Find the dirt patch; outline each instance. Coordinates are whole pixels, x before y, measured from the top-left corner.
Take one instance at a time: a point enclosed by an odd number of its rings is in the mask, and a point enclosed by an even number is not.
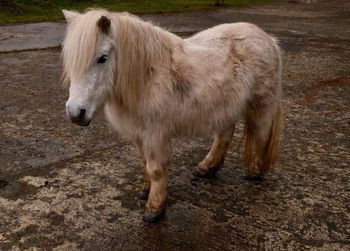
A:
[[[314,101],[318,92],[321,91],[325,90],[326,88],[343,87],[350,86],[350,72],[346,73],[346,74],[336,78],[327,80],[320,81],[314,84],[307,87],[304,92],[305,92],[302,98],[299,98],[294,101],[298,104],[302,104]]]
[[[306,91],[317,90],[321,90],[327,88],[325,87],[339,86],[343,86],[350,85],[350,72],[347,74],[334,79],[326,80],[318,82],[318,83],[307,88]]]
[[[15,200],[19,198],[23,198],[33,193],[37,190],[36,187],[33,186],[26,183],[19,182],[14,180],[9,182],[1,179],[0,184],[0,196],[11,199]]]

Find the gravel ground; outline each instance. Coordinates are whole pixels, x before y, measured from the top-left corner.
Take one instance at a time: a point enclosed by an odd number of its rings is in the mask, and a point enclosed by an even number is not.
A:
[[[242,131],[242,123],[238,127],[223,169],[216,180],[195,179],[191,174],[195,166],[205,155],[210,146],[211,138],[176,139],[170,174],[168,212],[165,220],[157,224],[145,224],[141,219],[144,205],[136,197],[142,182],[142,165],[135,149],[111,130],[100,113],[88,129],[75,126],[66,119],[64,105],[68,92],[58,84],[61,71],[60,49],[39,49],[59,46],[63,33],[43,39],[44,46],[27,37],[14,48],[7,50],[1,45],[11,43],[11,34],[20,34],[21,26],[0,27],[0,44],[3,52],[0,56],[0,217],[0,250],[350,250],[350,2],[337,0],[305,4],[295,1],[277,1],[270,4],[216,11],[202,11],[160,15],[143,16],[184,36],[220,23],[240,21],[254,22],[279,38],[284,52],[284,70],[283,74],[285,122],[281,160],[275,169],[261,181],[247,181],[243,179],[245,171],[236,150]],[[42,32],[50,34],[50,25],[46,25]]]

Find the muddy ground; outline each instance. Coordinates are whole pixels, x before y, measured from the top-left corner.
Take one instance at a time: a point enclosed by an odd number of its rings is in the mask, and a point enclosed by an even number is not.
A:
[[[185,31],[185,35],[223,22],[247,21],[255,23],[279,37],[284,51],[284,70],[283,74],[285,122],[281,160],[274,170],[261,181],[248,181],[244,179],[245,171],[236,150],[242,130],[242,123],[236,132],[223,169],[215,180],[197,179],[190,175],[195,166],[205,155],[210,146],[211,138],[179,139],[174,141],[174,153],[170,170],[168,218],[157,224],[145,224],[141,219],[144,204],[136,198],[142,183],[142,164],[134,148],[110,130],[101,113],[87,129],[70,124],[65,115],[64,105],[68,92],[58,84],[61,70],[60,49],[48,49],[0,53],[0,250],[291,250],[350,250],[350,20],[350,4],[345,0],[337,0],[306,4],[295,1],[280,1],[264,5],[221,10],[145,16],[171,29]]]

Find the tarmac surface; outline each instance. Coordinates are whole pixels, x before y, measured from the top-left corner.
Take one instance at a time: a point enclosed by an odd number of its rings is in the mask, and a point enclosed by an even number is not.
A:
[[[297,1],[276,1],[272,3],[241,8],[142,16],[180,35],[185,36],[221,23],[243,21],[252,22],[278,37],[284,52],[283,82],[285,95],[284,102],[285,117],[281,160],[274,170],[261,181],[247,181],[241,158],[236,153],[242,130],[242,123],[238,127],[223,168],[216,179],[212,180],[194,178],[191,174],[196,165],[205,155],[211,144],[211,138],[180,139],[174,140],[174,151],[170,172],[168,210],[166,220],[156,224],[143,223],[141,219],[145,204],[136,198],[142,183],[142,163],[135,149],[109,128],[101,113],[88,128],[72,125],[66,117],[64,106],[69,91],[59,85],[61,70],[60,45],[64,32],[65,23],[43,23],[0,27],[0,250],[350,250],[350,36],[350,2],[345,0],[312,2],[308,4]]]

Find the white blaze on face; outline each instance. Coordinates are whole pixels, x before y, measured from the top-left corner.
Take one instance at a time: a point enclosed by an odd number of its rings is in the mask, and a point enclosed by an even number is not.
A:
[[[66,104],[66,111],[68,116],[72,118],[79,116],[81,109],[85,109],[85,115],[87,119],[92,118],[94,111],[95,113],[96,107],[94,97],[94,91],[97,87],[97,73],[94,69],[89,72],[85,74],[83,78],[79,80],[72,80],[70,84],[69,93],[69,98]]]
[[[111,83],[111,65],[115,61],[111,55],[112,45],[107,39],[100,39],[103,40],[98,43],[100,45],[97,51],[95,59],[92,65],[80,79],[71,79],[69,91],[69,98],[66,104],[66,108],[67,116],[75,123],[81,125],[88,125],[90,122],[96,110],[102,106],[105,100],[107,90]]]

